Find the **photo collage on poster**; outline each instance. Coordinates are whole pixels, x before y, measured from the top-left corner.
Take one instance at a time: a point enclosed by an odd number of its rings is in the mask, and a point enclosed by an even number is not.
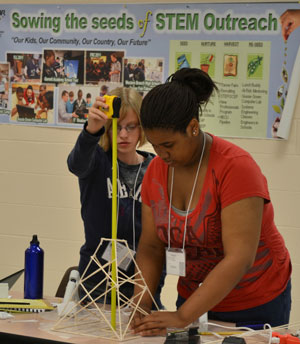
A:
[[[0,114],[9,114],[9,105],[8,101],[9,89],[9,63],[1,63],[0,61]]]
[[[162,58],[153,58],[125,57],[125,51],[101,50],[55,50],[45,49],[40,53],[6,52],[6,61],[0,62],[0,114],[9,116],[8,123],[23,124],[41,124],[49,126],[81,127],[88,117],[88,109],[94,102],[97,96],[103,96],[115,88],[122,86],[134,88],[144,96],[154,86],[163,82],[163,72],[164,62]]]

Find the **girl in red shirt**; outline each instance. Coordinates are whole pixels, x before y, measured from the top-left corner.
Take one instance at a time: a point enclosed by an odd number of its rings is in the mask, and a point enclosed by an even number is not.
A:
[[[232,322],[265,323],[276,326],[288,323],[291,305],[291,287],[290,283],[291,267],[290,257],[283,239],[274,222],[274,214],[266,180],[258,166],[249,153],[231,143],[201,130],[199,123],[199,110],[206,104],[217,87],[208,75],[200,69],[192,68],[184,68],[171,75],[165,84],[156,86],[144,98],[141,110],[141,121],[147,138],[158,155],[151,163],[144,177],[142,191],[142,233],[137,254],[137,262],[151,292],[156,288],[163,265],[166,259],[167,273],[179,275],[178,288],[177,312],[156,312],[146,316],[137,313],[132,323],[135,332],[146,336],[160,334],[168,328],[183,328],[191,323],[207,312],[210,319]],[[145,294],[139,305],[149,312],[152,298]],[[135,296],[139,293],[138,285],[135,289]]]

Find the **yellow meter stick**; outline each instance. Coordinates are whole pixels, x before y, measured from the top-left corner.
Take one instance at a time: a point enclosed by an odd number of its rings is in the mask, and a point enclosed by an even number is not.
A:
[[[112,277],[111,304],[111,325],[114,330],[116,329],[116,290],[115,286],[117,278],[116,257],[116,250],[117,228],[117,121],[118,121],[121,104],[121,98],[114,96],[109,96],[105,95],[106,104],[110,106],[106,109],[107,108],[101,108],[102,111],[107,114],[108,118],[112,118],[112,250],[111,254],[112,264],[112,271],[111,269]]]

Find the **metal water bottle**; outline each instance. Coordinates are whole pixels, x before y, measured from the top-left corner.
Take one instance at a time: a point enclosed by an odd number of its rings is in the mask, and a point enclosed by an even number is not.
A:
[[[30,243],[30,247],[26,249],[25,254],[25,265],[24,288],[24,298],[29,299],[43,299],[43,281],[44,259],[44,253],[43,249],[39,246],[39,242],[37,236],[38,235],[33,235],[32,240]]]

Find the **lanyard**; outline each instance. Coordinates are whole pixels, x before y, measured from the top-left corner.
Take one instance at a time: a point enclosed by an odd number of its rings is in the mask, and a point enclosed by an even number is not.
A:
[[[184,228],[183,243],[183,251],[185,247],[185,242],[187,226],[187,220],[189,213],[190,207],[193,197],[200,169],[205,149],[206,143],[206,136],[205,132],[204,132],[202,152],[201,153],[200,159],[199,161],[197,170],[191,194],[186,213],[185,220]],[[172,168],[171,186],[170,195],[169,209],[168,230],[168,249],[170,249],[170,230],[171,216],[172,196],[173,192],[174,176],[174,168]]]
[[[133,194],[133,210],[132,214],[133,220],[133,250],[136,251],[135,242],[135,232],[136,234],[135,227],[135,198],[136,186],[138,178],[139,175],[141,170],[142,165],[142,161],[139,166],[138,172],[137,172],[134,185]]]

